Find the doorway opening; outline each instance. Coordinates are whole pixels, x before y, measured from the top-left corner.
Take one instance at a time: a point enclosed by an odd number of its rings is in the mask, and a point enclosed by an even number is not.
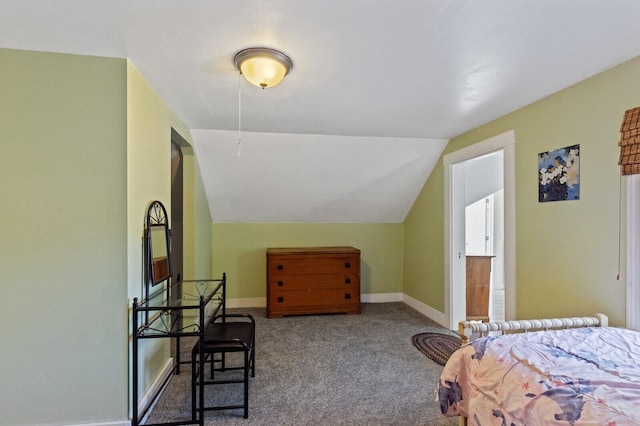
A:
[[[503,183],[501,178],[496,184],[499,189],[470,204],[465,207],[465,250],[467,271],[466,276],[466,310],[467,320],[477,317],[493,321],[504,321],[505,317],[504,306],[504,201]],[[499,169],[502,176],[502,151],[490,155],[494,157],[491,161],[499,163],[495,166]]]
[[[488,255],[492,257],[492,279],[496,283],[495,290],[503,286],[502,297],[495,297],[490,305],[495,311],[496,320],[515,318],[515,171],[515,133],[510,131],[444,156],[445,175],[445,308],[450,328],[457,328],[457,322],[467,319],[466,284],[467,264],[468,246],[479,247],[478,242],[468,242],[466,228],[467,223],[466,208],[491,196],[492,212],[490,244],[482,243],[482,249],[485,253],[488,248],[492,250]],[[497,290],[494,296],[499,296]]]
[[[171,221],[170,225],[171,229],[172,273],[172,282],[179,282],[182,280],[183,262],[183,156],[181,148],[176,141],[172,137],[171,148]]]

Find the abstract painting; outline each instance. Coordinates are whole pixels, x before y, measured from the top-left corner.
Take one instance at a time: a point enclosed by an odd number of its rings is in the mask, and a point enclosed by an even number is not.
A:
[[[580,145],[578,144],[552,151],[545,152],[538,154],[539,188],[539,202],[544,202],[570,200],[579,200],[580,196]]]

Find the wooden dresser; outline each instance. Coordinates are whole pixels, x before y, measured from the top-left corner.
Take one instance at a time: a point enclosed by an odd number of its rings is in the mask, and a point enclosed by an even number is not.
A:
[[[486,322],[489,321],[490,278],[492,261],[493,256],[466,256],[466,318],[469,322],[473,320]]]
[[[267,317],[272,318],[292,315],[332,313],[360,314],[360,250],[352,247],[310,247],[308,248],[267,248]]]

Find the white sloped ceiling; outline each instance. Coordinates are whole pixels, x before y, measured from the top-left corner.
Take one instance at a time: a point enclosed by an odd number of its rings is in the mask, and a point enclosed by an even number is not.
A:
[[[201,169],[210,206],[215,222],[267,222],[402,223],[446,144],[446,140],[431,140],[423,139],[275,134],[205,130],[192,130],[197,156],[203,165]]]

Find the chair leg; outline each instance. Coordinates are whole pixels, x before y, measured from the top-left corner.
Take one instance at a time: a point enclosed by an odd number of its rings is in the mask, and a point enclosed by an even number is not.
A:
[[[244,353],[244,418],[247,419],[248,417],[248,413],[249,391],[249,372],[250,366],[249,361],[250,359],[248,351],[245,350]]]
[[[214,377],[215,365],[215,353],[212,353],[208,355],[210,358],[210,378],[213,380],[215,376]]]
[[[251,377],[255,377],[255,341],[254,339],[251,349]]]
[[[175,374],[178,375],[180,374],[180,347],[180,338],[178,335],[175,340],[176,344],[176,350],[175,355],[176,357]]]
[[[196,422],[196,384],[198,375],[197,371],[197,365],[196,354],[194,350],[192,353],[192,360],[191,364],[192,378],[191,382],[192,392],[191,403],[192,401],[192,421]]]

